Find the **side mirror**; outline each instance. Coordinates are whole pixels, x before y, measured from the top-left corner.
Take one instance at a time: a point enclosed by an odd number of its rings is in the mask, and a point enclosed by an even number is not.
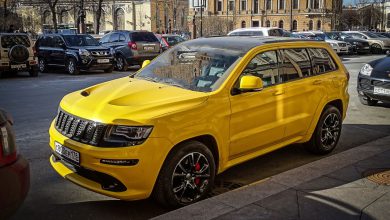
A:
[[[142,68],[143,68],[150,64],[151,61],[149,60],[144,60],[146,61],[143,61],[141,69]]]
[[[262,90],[263,88],[263,82],[260,78],[255,76],[251,76],[247,75],[248,76],[243,76],[240,81],[240,85],[239,90],[243,92],[258,91]]]

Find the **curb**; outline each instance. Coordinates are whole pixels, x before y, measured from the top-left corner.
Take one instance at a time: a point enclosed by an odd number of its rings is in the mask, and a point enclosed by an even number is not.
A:
[[[390,136],[378,139],[345,151],[284,172],[254,183],[248,185],[193,204],[158,216],[152,219],[167,219],[171,220],[178,219],[212,219],[248,205],[265,198],[276,194],[293,187],[333,172],[347,166],[389,150],[390,144]]]

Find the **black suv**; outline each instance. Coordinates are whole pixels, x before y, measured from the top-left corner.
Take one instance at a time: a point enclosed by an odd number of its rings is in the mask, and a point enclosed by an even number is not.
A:
[[[36,47],[38,59],[38,66],[40,71],[43,72],[47,71],[48,66],[64,66],[69,74],[78,74],[80,70],[103,70],[107,73],[112,72],[114,67],[114,52],[112,49],[99,45],[99,42],[90,35],[78,34],[63,35],[59,34],[51,34],[45,35],[39,37],[36,43]]]
[[[158,56],[162,50],[159,40],[156,37],[152,32],[144,31],[112,31],[104,36],[100,41],[101,45],[109,47],[115,49],[116,64],[116,68],[121,71],[125,71],[129,65],[141,65],[143,61],[147,60],[151,60]]]
[[[333,32],[326,32],[326,33],[330,39],[336,40],[343,41],[351,44],[353,53],[364,54],[370,53],[371,50],[368,41],[363,39],[357,39],[350,36],[341,32],[337,32],[335,31]]]

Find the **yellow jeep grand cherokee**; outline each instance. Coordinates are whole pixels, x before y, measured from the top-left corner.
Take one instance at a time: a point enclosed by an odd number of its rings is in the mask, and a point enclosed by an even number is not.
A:
[[[124,200],[144,199],[153,194],[158,201],[169,206],[180,206],[189,204],[204,198],[212,186],[215,175],[235,165],[293,143],[304,143],[311,152],[325,154],[334,150],[340,136],[342,121],[345,117],[349,98],[347,91],[348,73],[338,57],[327,43],[286,38],[224,37],[192,40],[182,43],[165,52],[133,76],[117,79],[74,92],[64,97],[60,104],[58,115],[50,127],[50,143],[53,153],[50,159],[51,164],[60,175],[81,186],[99,193]]]

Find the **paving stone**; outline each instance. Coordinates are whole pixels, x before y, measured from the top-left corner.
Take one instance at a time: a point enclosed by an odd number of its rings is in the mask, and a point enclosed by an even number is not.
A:
[[[265,219],[279,220],[291,219],[295,219],[293,218],[287,218],[277,212],[270,210],[264,208],[256,205],[250,204],[252,205],[249,205],[234,211],[226,214],[215,219],[222,220],[250,220]]]
[[[361,219],[364,220],[370,220],[374,219],[379,220],[385,220],[389,219],[390,213],[390,193],[387,193],[364,209],[363,212]]]
[[[255,203],[256,204],[270,210],[276,211],[290,218],[298,218],[299,214],[297,195],[297,191],[293,189],[289,189],[280,193],[273,195]]]
[[[325,176],[323,176],[313,180],[303,183],[293,188],[296,189],[305,191],[309,191],[310,192],[314,190],[320,190],[332,188],[344,185],[346,182],[344,181],[329,177]]]

